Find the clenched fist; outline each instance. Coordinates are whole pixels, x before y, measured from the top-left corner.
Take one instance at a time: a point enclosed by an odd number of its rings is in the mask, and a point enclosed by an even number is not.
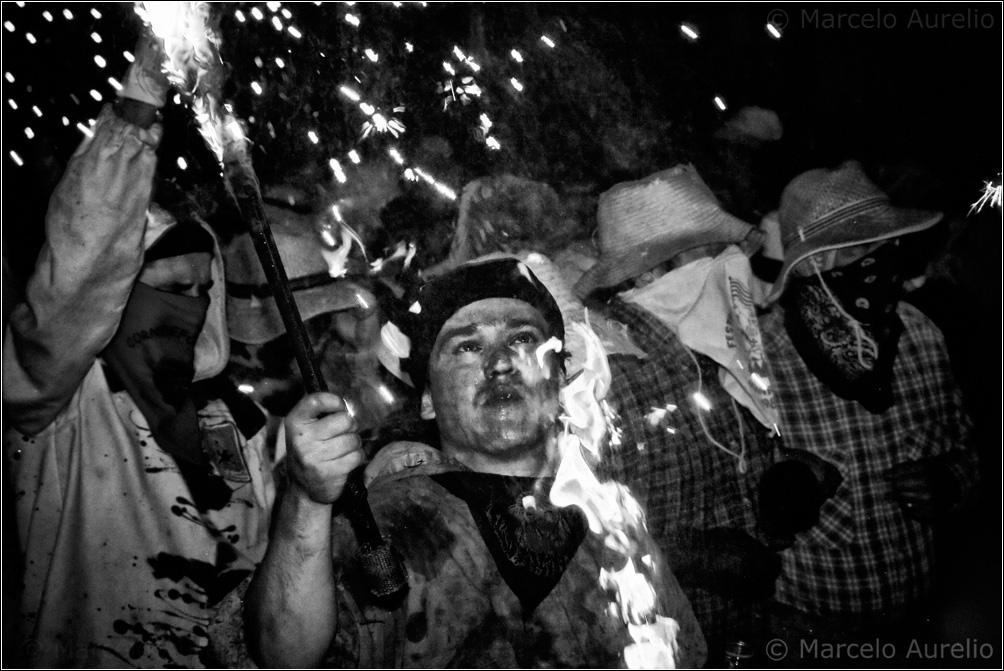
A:
[[[306,395],[285,418],[285,428],[287,443],[287,466],[291,485],[298,488],[316,503],[330,504],[340,499],[349,473],[364,462],[364,457],[356,421],[348,412],[345,404],[339,396],[325,392]]]

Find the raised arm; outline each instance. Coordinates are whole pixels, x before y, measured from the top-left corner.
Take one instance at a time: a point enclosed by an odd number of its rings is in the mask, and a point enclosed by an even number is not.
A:
[[[356,431],[356,423],[339,397],[328,392],[305,396],[286,417],[288,485],[282,494],[273,521],[268,549],[248,589],[244,611],[249,649],[262,667],[314,667],[322,660],[332,641],[336,630],[337,608],[331,538],[332,504],[340,498],[349,473],[363,462],[361,441]]]
[[[5,336],[3,378],[4,403],[11,423],[25,433],[34,434],[48,426],[68,402],[97,357],[117,331],[122,312],[141,267],[145,226],[162,127],[153,123],[159,100],[152,93],[168,90],[166,78],[157,79],[162,53],[155,47],[137,50],[137,59],[126,76],[127,84],[143,81],[143,87],[126,86],[122,95],[137,95],[104,108],[92,130],[69,161],[66,172],[51,197],[45,223],[47,237],[25,290],[25,300],[13,309]]]

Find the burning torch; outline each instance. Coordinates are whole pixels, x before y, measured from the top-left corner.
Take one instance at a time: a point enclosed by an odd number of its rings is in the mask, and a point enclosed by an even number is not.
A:
[[[246,223],[293,348],[307,393],[328,391],[316,362],[311,345],[290,288],[288,279],[265,213],[259,184],[253,168],[242,126],[228,106],[221,103],[219,90],[224,78],[217,37],[211,25],[209,2],[139,2],[135,8],[155,36],[163,40],[166,56],[165,69],[171,82],[191,100],[200,133],[222,166],[225,186],[234,199]],[[360,468],[350,475],[342,497],[343,509],[359,542],[360,563],[370,591],[375,597],[388,598],[401,593],[407,584],[406,570],[397,554],[382,536],[369,506]]]

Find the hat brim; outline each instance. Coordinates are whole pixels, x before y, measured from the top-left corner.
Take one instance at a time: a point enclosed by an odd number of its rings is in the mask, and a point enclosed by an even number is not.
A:
[[[710,233],[705,229],[658,242],[651,243],[644,248],[638,247],[621,251],[615,254],[603,254],[597,263],[587,270],[572,288],[579,300],[584,300],[596,289],[614,286],[637,276],[682,253],[702,246],[716,244],[743,244],[744,250],[748,255],[758,250],[763,242],[763,236],[757,228],[721,210],[716,215],[716,221]]]
[[[922,231],[933,226],[942,220],[943,212],[885,207],[878,209],[820,231],[807,240],[797,241],[785,250],[785,258],[779,274],[765,300],[768,305],[778,300],[794,267],[807,258],[816,254],[852,246],[863,245],[890,239]]]
[[[285,325],[274,298],[270,296],[259,298],[238,298],[227,296],[227,315],[230,338],[239,342],[252,345],[264,344],[286,333]],[[293,291],[293,297],[302,320],[306,321],[318,315],[365,307],[356,287],[348,282],[340,281],[334,283]]]

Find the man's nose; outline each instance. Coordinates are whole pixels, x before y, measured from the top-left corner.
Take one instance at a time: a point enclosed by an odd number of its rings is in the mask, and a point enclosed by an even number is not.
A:
[[[513,349],[506,345],[500,345],[489,350],[486,357],[485,366],[485,373],[486,377],[491,377],[508,374],[516,370],[512,358],[517,355]]]

